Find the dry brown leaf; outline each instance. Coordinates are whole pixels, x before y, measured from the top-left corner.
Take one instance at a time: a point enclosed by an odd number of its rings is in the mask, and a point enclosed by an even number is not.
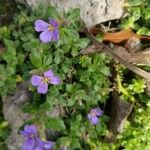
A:
[[[95,36],[96,35],[100,33],[101,31],[101,29],[97,27],[91,27],[90,29],[89,27],[89,32],[93,35]]]
[[[150,40],[150,37],[146,36],[141,36],[136,34],[130,29],[126,29],[118,32],[110,33],[107,32],[105,33],[104,34],[103,40],[105,41],[109,41],[115,43],[120,43],[124,41],[126,41],[131,38],[134,37],[141,39],[148,40]]]

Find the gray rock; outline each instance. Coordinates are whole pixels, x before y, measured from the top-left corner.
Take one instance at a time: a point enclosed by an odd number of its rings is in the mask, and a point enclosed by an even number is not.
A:
[[[22,143],[24,138],[20,135],[18,133],[20,127],[24,124],[25,120],[29,120],[30,117],[29,114],[23,113],[20,107],[21,106],[26,103],[30,99],[30,95],[27,89],[27,83],[20,85],[17,89],[14,95],[7,96],[2,98],[3,102],[3,113],[5,118],[8,122],[11,128],[11,133],[6,141],[5,141],[7,146],[9,150],[20,150],[21,148]]]
[[[133,107],[129,102],[124,101],[120,99],[118,93],[114,92],[112,94],[112,99],[110,100],[106,106],[106,111],[108,114],[108,115],[110,118],[108,126],[109,126],[109,130],[111,131],[112,135],[109,136],[111,137],[106,137],[106,139],[104,139],[108,142],[115,142],[116,140],[116,138],[117,134],[122,132],[123,130],[124,124],[127,119],[127,118],[130,114]]]
[[[67,11],[68,10],[71,8],[80,8],[81,12],[81,17],[84,21],[86,23],[87,27],[91,27],[96,25],[97,24],[111,20],[121,18],[124,12],[122,7],[125,0],[15,0],[18,2],[22,3],[26,3],[33,8],[38,6],[38,3],[46,4],[50,4],[58,8],[58,10],[62,11],[63,10]]]
[[[124,123],[127,119],[127,118],[130,114],[132,109],[132,105],[130,103],[119,99],[119,97],[117,93],[113,93],[113,99],[112,106],[110,110],[110,126],[109,124],[110,129],[114,134],[117,133],[121,133],[123,131],[123,127]]]
[[[11,132],[7,140],[5,141],[7,146],[9,150],[20,150],[21,148],[22,143],[23,143],[24,139],[20,134],[19,136],[18,132],[20,128],[24,123],[32,118],[32,116],[28,114],[23,112],[21,108],[25,103],[30,102],[28,101],[32,99],[30,92],[28,90],[28,82],[26,82],[18,86],[14,94],[12,95],[7,96],[2,98],[3,104],[3,113],[5,118],[8,122],[11,128]],[[60,106],[55,106],[52,111],[47,111],[45,115],[52,117],[60,117],[65,115],[65,109]],[[61,135],[61,132],[56,131],[51,129],[45,129],[45,135],[47,139],[55,139]]]

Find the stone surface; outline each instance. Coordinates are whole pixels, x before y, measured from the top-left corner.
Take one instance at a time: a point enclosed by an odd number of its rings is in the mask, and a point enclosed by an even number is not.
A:
[[[119,100],[119,96],[118,93],[114,92],[112,94],[112,99],[110,99],[106,105],[105,111],[106,113],[110,118],[108,126],[110,131],[111,131],[112,135],[110,137],[106,137],[105,141],[106,140],[108,142],[115,142],[116,140],[116,138],[117,134],[122,132],[123,130],[124,124],[127,119],[127,118],[130,114],[133,106],[128,102],[124,101],[120,99]]]
[[[50,4],[57,7],[60,11],[64,10],[66,11],[70,9],[71,8],[80,8],[81,12],[81,17],[85,22],[88,27],[91,27],[96,25],[97,24],[111,20],[115,19],[119,19],[123,14],[124,12],[122,7],[125,0],[15,0],[18,2],[22,3],[26,3],[33,8],[37,6],[39,2],[40,3],[44,4]]]
[[[20,150],[21,148],[22,142],[23,144],[24,138],[20,135],[18,133],[18,132],[20,128],[24,123],[32,118],[32,116],[28,114],[23,112],[22,109],[21,109],[24,104],[28,102],[32,99],[32,95],[31,94],[28,90],[28,87],[29,81],[18,86],[14,94],[12,95],[7,96],[2,98],[3,104],[3,113],[5,118],[8,122],[11,128],[11,132],[7,140],[5,141],[7,146],[9,150]],[[47,111],[45,115],[49,116],[50,117],[57,117],[64,116],[65,114],[65,109],[60,106],[55,106],[52,111]],[[49,129],[45,129],[45,135],[47,139],[57,139],[57,137],[61,136],[61,132]]]
[[[24,123],[24,121],[29,119],[30,118],[29,114],[23,113],[20,107],[21,106],[27,102],[30,98],[30,94],[27,89],[27,85],[26,83],[19,86],[14,94],[3,98],[3,113],[5,118],[8,122],[11,128],[11,134],[10,134],[8,139],[5,141],[7,146],[9,150],[20,150],[21,148],[21,146],[24,140],[23,140],[24,138],[20,135],[18,133],[19,129]]]
[[[125,101],[119,99],[119,97],[117,93],[113,93],[113,97],[112,106],[110,110],[110,121],[109,125],[110,129],[113,133],[121,133],[123,130],[123,126],[125,121],[131,112],[132,108],[132,105],[129,103]]]

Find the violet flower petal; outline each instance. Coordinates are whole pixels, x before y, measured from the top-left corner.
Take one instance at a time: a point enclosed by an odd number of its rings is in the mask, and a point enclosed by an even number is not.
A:
[[[99,123],[99,119],[95,116],[91,117],[89,121],[93,124],[95,125]]]
[[[35,145],[35,142],[33,138],[27,138],[24,142],[22,146],[22,150],[33,150]]]
[[[44,143],[39,137],[35,137],[36,143],[36,147],[39,148],[43,148],[44,144]]]
[[[44,149],[47,150],[52,150],[55,144],[56,143],[52,141],[48,141],[44,143]]]
[[[42,150],[44,149],[40,147],[36,147],[32,150]]]
[[[54,76],[54,74],[52,70],[51,69],[49,70],[45,72],[44,71],[44,76],[50,78],[53,76]]]
[[[102,116],[103,112],[100,108],[97,107],[97,108],[91,110],[91,112],[94,112],[96,116]]]
[[[49,18],[49,22],[54,28],[58,28],[58,24],[57,21],[53,20],[55,19]]]
[[[25,132],[22,130],[19,131],[19,132],[21,135],[26,137],[30,135],[30,134]]]
[[[57,76],[53,76],[52,78],[51,76],[49,83],[54,84],[52,85],[57,85],[61,83],[61,81],[59,77]]]
[[[52,31],[51,31],[47,29],[48,30],[43,31],[40,35],[40,40],[45,43],[47,43],[51,41],[52,41]]]
[[[89,113],[88,115],[88,119],[91,120],[92,116],[93,118],[92,114]]]
[[[36,126],[32,125],[26,125],[24,128],[24,132],[27,133],[31,134],[29,135],[33,135],[37,134],[37,130]]]
[[[37,75],[33,75],[31,78],[31,84],[34,86],[39,86],[41,84],[42,78],[42,77]]]
[[[37,89],[38,93],[43,94],[47,93],[48,89],[48,84],[46,83],[41,83],[38,87]]]
[[[95,125],[99,123],[99,119],[95,116],[92,116],[94,115],[90,113],[89,115],[88,113],[88,118],[91,123]]]
[[[53,32],[53,36],[52,40],[55,41],[57,41],[59,38],[59,33],[58,29],[55,29]]]
[[[35,21],[35,27],[34,27],[37,32],[46,31],[44,30],[48,29],[49,24],[46,22],[42,20],[39,19]]]

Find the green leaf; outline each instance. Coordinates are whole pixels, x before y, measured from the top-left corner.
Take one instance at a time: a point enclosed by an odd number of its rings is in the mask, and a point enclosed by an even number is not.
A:
[[[47,12],[46,13],[49,18],[56,18],[54,19],[58,18],[58,14],[55,7],[48,5],[47,8]]]
[[[36,105],[34,104],[27,104],[23,106],[22,109],[24,112],[29,113],[36,113],[38,109]]]
[[[80,38],[77,42],[76,44],[73,44],[80,49],[82,49],[86,47],[86,45],[87,47],[90,42],[90,40],[86,38]]]
[[[144,27],[140,28],[137,32],[137,34],[141,35],[145,35],[150,36],[150,29],[146,28],[147,27]]]
[[[43,57],[43,68],[44,66],[46,70],[50,65],[52,62],[52,55],[49,54],[49,55],[46,56],[45,54]]]
[[[150,17],[150,8],[146,8],[148,9],[144,9],[144,13],[145,15],[144,19],[149,21]]]
[[[58,49],[59,50],[55,51],[55,56],[54,61],[57,65],[58,64],[61,62],[64,55],[63,51],[62,51]]]
[[[80,149],[81,148],[80,141],[78,138],[72,138],[70,145],[71,148],[74,149]]]
[[[52,104],[48,101],[40,105],[39,110],[40,112],[44,112],[49,111],[52,109]]]
[[[45,124],[46,128],[49,128],[57,130],[57,131],[64,130],[66,129],[65,125],[63,121],[64,120],[62,120],[58,118],[52,118],[48,117],[45,121]]]
[[[139,7],[135,7],[133,8],[132,9],[133,13],[132,16],[134,21],[138,20],[141,16],[141,9]]]
[[[30,59],[32,64],[37,68],[42,68],[43,65],[42,60],[42,53],[41,53],[38,51],[35,50],[31,52],[33,53],[30,54]]]
[[[34,9],[34,13],[39,17],[40,15],[40,17],[48,19],[49,18],[56,18],[54,19],[58,18],[58,14],[55,7],[48,5],[43,4],[45,3],[41,3],[41,5],[40,3],[36,9]]]
[[[132,82],[132,84],[129,84],[128,88],[131,92],[132,91],[136,93],[139,94],[143,92],[144,92],[145,86],[146,88],[145,81],[141,79],[133,79]]]
[[[79,19],[80,15],[80,9],[76,8],[77,9],[72,9],[66,13],[68,13],[67,19],[70,21],[74,21],[78,19]]]
[[[25,56],[24,54],[20,53],[19,52],[17,57],[18,59],[18,64],[20,65],[24,62]]]
[[[0,27],[0,39],[2,40],[11,38],[10,37],[10,29],[8,27],[4,26],[2,27]]]

